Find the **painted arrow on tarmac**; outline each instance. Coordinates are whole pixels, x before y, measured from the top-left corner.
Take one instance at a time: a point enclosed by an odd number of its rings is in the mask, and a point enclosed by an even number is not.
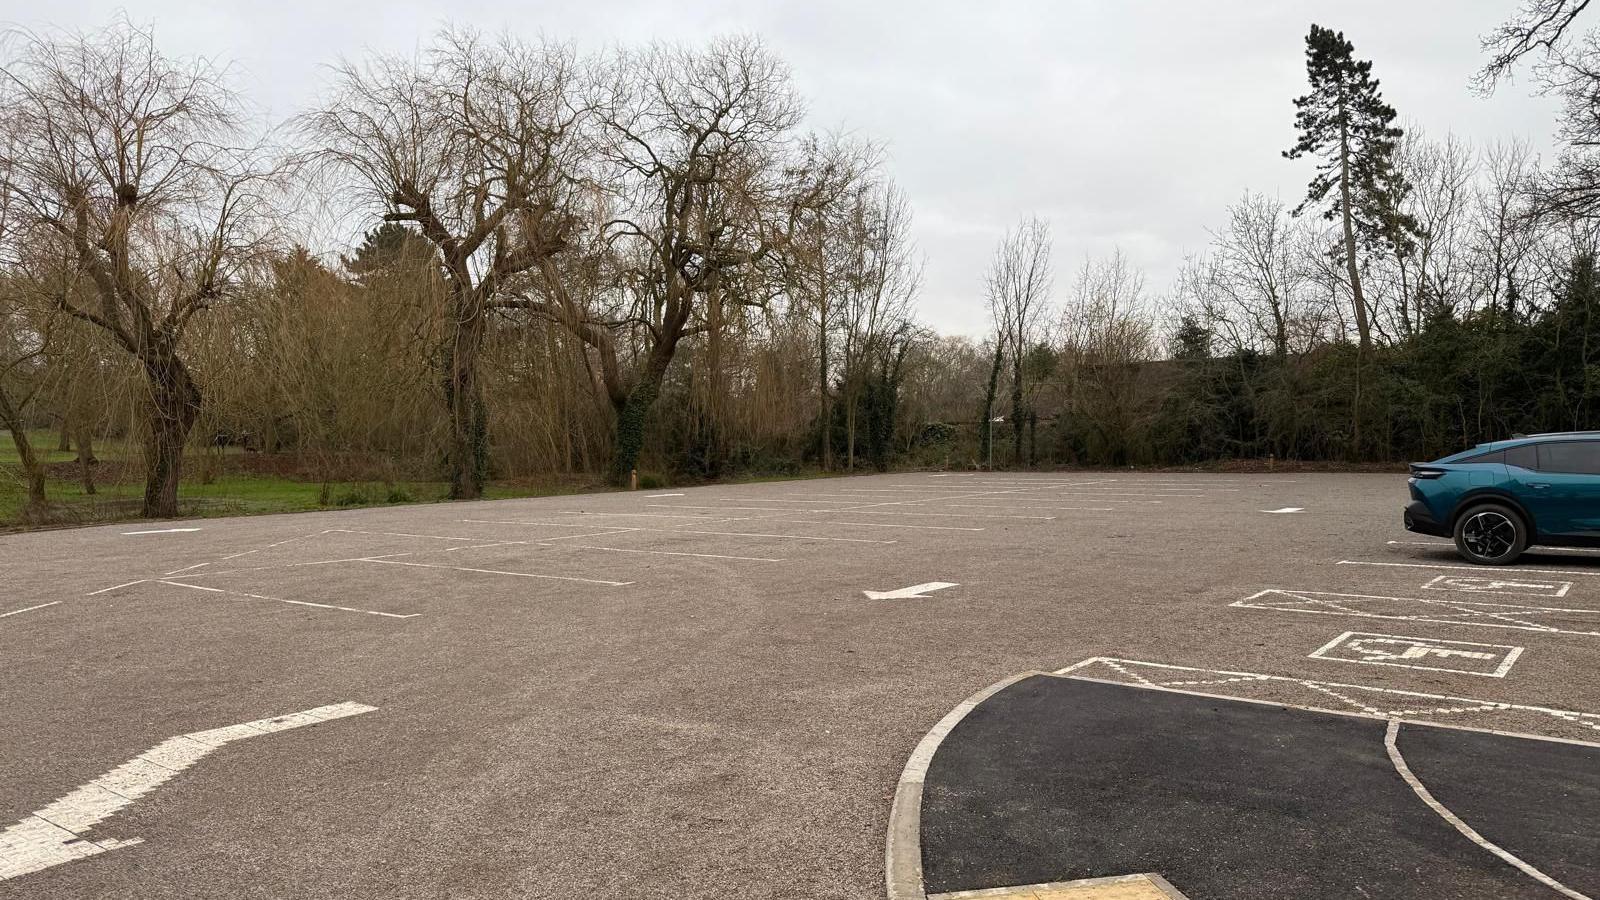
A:
[[[140,838],[125,840],[86,838],[84,833],[141,797],[151,792],[221,746],[237,741],[373,711],[375,707],[346,702],[286,715],[186,734],[167,740],[30,815],[0,833],[0,882],[100,853],[142,843]]]
[[[926,597],[925,593],[960,586],[956,583],[940,582],[936,581],[916,585],[892,591],[879,592],[875,591],[863,591],[866,597],[873,600],[892,599],[913,599]]]

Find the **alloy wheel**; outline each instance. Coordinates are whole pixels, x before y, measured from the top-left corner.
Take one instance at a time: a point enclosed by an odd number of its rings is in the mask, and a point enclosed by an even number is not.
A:
[[[1470,552],[1483,559],[1497,559],[1509,553],[1515,545],[1517,538],[1517,525],[1505,515],[1496,511],[1483,511],[1471,515],[1463,526],[1462,533],[1463,543]]]

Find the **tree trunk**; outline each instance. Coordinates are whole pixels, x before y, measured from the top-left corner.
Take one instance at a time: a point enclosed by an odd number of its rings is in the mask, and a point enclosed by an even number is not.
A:
[[[1350,152],[1347,126],[1341,124],[1340,137],[1341,166],[1340,185],[1342,221],[1347,271],[1351,288],[1353,308],[1357,325],[1360,348],[1364,355],[1371,345],[1370,323],[1361,283],[1357,258],[1357,245],[1351,208],[1352,198],[1350,187]]]
[[[85,494],[91,496],[97,494],[93,468],[97,463],[93,449],[93,429],[84,420],[84,416],[74,420],[74,430],[73,441],[77,448],[81,481]]]
[[[850,397],[846,413],[847,463],[847,471],[853,472],[854,468],[856,439],[856,415],[860,397]]]
[[[1348,126],[1343,122],[1343,104],[1341,100],[1340,153],[1341,172],[1340,177],[1341,209],[1346,262],[1359,338],[1355,378],[1355,390],[1352,414],[1352,456],[1360,457],[1362,444],[1362,421],[1361,396],[1363,364],[1371,348],[1371,334],[1366,305],[1360,279],[1351,203]]]
[[[171,518],[178,515],[178,493],[184,449],[190,432],[199,415],[202,397],[185,365],[169,351],[156,351],[144,361],[151,400],[146,447],[146,486],[142,515],[148,518]]]
[[[20,463],[27,483],[27,493],[26,510],[31,512],[43,510],[47,503],[45,489],[45,472],[34,450],[18,410],[4,392],[0,390],[0,421],[9,431],[17,449]]]
[[[1011,410],[1013,437],[1013,463],[1020,468],[1024,463],[1023,453],[1026,418],[1023,407],[1022,364],[1021,353],[1015,355],[1015,363],[1013,367],[1013,382],[1011,394]]]
[[[649,412],[660,391],[660,379],[646,376],[629,393],[624,404],[617,414],[616,431],[616,442],[609,482],[619,487],[628,485],[641,453]]]
[[[616,436],[609,481],[618,487],[628,485],[641,455],[649,413],[660,392],[665,375],[674,354],[677,339],[673,338],[670,343],[660,342],[652,350],[638,379],[620,404],[616,406]]]
[[[469,299],[457,301],[456,329],[452,336],[444,362],[443,383],[450,424],[450,442],[448,450],[449,497],[455,501],[481,498],[488,475],[488,456],[487,413],[478,374],[478,363],[484,336],[484,315],[480,304]]]
[[[992,462],[992,428],[993,408],[998,386],[998,379],[1003,362],[1003,346],[997,342],[994,359],[987,385],[982,419],[979,424],[980,454],[981,465],[989,466]]]
[[[824,471],[831,470],[833,464],[831,439],[832,435],[832,400],[829,387],[829,363],[827,333],[827,312],[825,303],[819,307],[819,395],[821,403],[820,452],[821,465]]]

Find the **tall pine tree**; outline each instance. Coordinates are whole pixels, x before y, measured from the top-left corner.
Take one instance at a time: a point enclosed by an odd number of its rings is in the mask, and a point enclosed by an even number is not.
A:
[[[1284,156],[1293,160],[1309,154],[1321,158],[1304,200],[1294,211],[1297,216],[1310,207],[1322,207],[1324,218],[1342,223],[1342,246],[1334,250],[1346,266],[1362,355],[1371,348],[1371,325],[1360,274],[1359,251],[1384,248],[1404,254],[1411,247],[1419,230],[1417,222],[1399,208],[1410,188],[1394,166],[1395,145],[1404,132],[1393,124],[1397,113],[1383,99],[1369,61],[1355,60],[1351,43],[1339,32],[1313,24],[1305,41],[1310,92],[1294,100],[1299,140]]]

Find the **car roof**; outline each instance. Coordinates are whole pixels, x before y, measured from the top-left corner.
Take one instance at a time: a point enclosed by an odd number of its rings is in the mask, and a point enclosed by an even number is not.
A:
[[[1600,441],[1600,431],[1574,431],[1570,432],[1554,432],[1520,435],[1511,438],[1482,443],[1467,450],[1460,451],[1440,459],[1436,462],[1451,462],[1493,451],[1528,445],[1533,445],[1561,441]]]

